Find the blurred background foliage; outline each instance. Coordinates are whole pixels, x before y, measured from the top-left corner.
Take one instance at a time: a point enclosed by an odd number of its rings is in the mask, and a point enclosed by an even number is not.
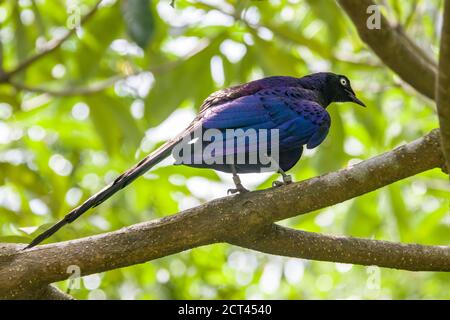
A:
[[[203,99],[216,89],[271,75],[299,76],[318,71],[328,70],[348,75],[361,99],[368,104],[367,110],[346,104],[330,106],[333,125],[327,140],[316,150],[308,153],[292,171],[296,181],[310,178],[369,158],[424,135],[438,125],[434,104],[405,85],[374,56],[359,39],[350,21],[333,0],[288,0],[246,1],[219,0],[197,1],[176,0],[174,9],[168,1],[104,0],[92,17],[57,49],[41,58],[13,78],[13,83],[0,83],[0,242],[27,242],[42,228],[55,221],[164,141],[181,131],[193,118]],[[79,299],[268,298],[308,299],[423,298],[450,298],[450,274],[416,273],[271,256],[222,244],[192,250],[140,265],[84,277],[79,288],[70,293]],[[309,231],[424,244],[450,245],[449,191],[446,177],[437,169],[333,207],[285,221],[281,224]],[[146,220],[156,219],[225,195],[232,182],[228,176],[212,171],[170,165],[165,162],[86,216],[57,233],[50,241],[62,241],[109,231]],[[63,35],[71,22],[76,22],[96,5],[95,1],[6,0],[0,2],[1,67],[7,71],[37,52],[51,39]],[[404,24],[406,31],[425,50],[436,57],[441,20],[442,2],[437,0],[384,1],[383,12],[392,20]],[[275,175],[243,175],[244,184],[254,188],[269,188]],[[67,281],[57,284],[65,291]]]

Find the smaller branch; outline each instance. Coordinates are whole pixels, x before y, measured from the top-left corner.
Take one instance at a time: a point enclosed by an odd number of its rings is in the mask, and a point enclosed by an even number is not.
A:
[[[41,94],[47,94],[55,97],[78,96],[84,96],[94,94],[105,90],[109,88],[119,81],[147,72],[151,72],[155,75],[162,74],[175,68],[183,63],[206,48],[209,43],[205,41],[201,43],[183,57],[177,60],[168,62],[158,66],[151,67],[146,70],[140,71],[134,71],[130,73],[122,75],[116,75],[106,79],[93,83],[89,85],[76,87],[70,86],[60,89],[54,89],[46,87],[36,87],[27,85],[17,81],[11,80],[8,83],[17,89]]]
[[[265,230],[252,239],[246,238],[235,240],[233,244],[269,254],[315,260],[340,263],[345,263],[369,266],[373,265],[390,268],[414,271],[450,271],[450,246],[430,246],[414,244],[404,244],[378,240],[374,240],[340,236],[334,236],[296,230],[273,224]]]
[[[371,0],[337,0],[340,5],[345,11],[353,22],[361,38],[385,64],[401,77],[404,81],[408,83],[419,92],[429,98],[434,99],[435,95],[435,81],[437,73],[437,66],[433,59],[410,39],[404,32],[402,26],[392,26],[383,14],[381,17],[381,28],[372,30],[367,27],[367,20],[369,17],[367,13],[367,8],[376,4]]]
[[[444,7],[444,21],[442,31],[440,54],[439,71],[437,82],[437,90],[436,94],[437,98],[437,104],[441,133],[442,147],[446,162],[447,171],[450,171],[450,0],[446,0]]]
[[[116,83],[117,81],[126,79],[131,75],[125,75],[121,76],[119,75],[103,80],[99,81],[87,86],[72,87],[68,87],[61,89],[55,89],[44,87],[35,87],[26,85],[14,80],[10,80],[9,84],[16,88],[16,89],[31,92],[42,94],[47,94],[51,96],[57,97],[76,96],[84,96],[89,95],[100,92],[107,89]]]
[[[47,46],[41,51],[19,63],[14,69],[4,73],[0,77],[0,82],[7,82],[13,76],[19,73],[34,63],[57,49],[70,37],[76,32],[76,28],[72,28],[65,33],[65,35],[59,38],[53,39],[47,43]],[[87,21],[94,15],[102,1],[99,0],[94,6],[80,21],[81,26]]]

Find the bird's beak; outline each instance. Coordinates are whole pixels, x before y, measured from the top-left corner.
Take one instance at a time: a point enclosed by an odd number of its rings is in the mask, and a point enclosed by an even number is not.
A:
[[[360,99],[358,99],[353,91],[348,91],[348,94],[351,101],[363,107],[367,107],[366,106]]]
[[[363,107],[366,107],[366,105],[359,99],[354,95],[352,96],[351,97],[352,101],[357,104]]]

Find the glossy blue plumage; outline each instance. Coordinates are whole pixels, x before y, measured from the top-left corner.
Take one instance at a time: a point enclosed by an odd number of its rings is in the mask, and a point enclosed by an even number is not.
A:
[[[219,129],[223,131],[227,129],[253,129],[257,130],[264,129],[279,129],[279,149],[280,155],[279,164],[282,170],[287,171],[300,159],[304,144],[309,148],[315,148],[326,138],[331,122],[330,117],[324,106],[319,104],[325,101],[316,91],[301,87],[300,79],[285,77],[274,77],[261,80],[223,92],[222,99],[216,94],[214,103],[203,108],[196,121],[201,123],[204,129]],[[238,173],[260,172],[262,166],[257,164],[236,165]],[[199,164],[190,166],[211,168],[221,171],[230,172],[230,166],[226,164]],[[248,154],[258,146],[251,146],[247,141],[245,146],[237,147],[233,150],[235,154],[243,153]],[[215,154],[215,156],[225,155],[225,149],[222,154]]]

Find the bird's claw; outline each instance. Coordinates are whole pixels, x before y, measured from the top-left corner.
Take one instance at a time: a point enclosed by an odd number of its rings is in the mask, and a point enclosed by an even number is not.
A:
[[[286,185],[288,185],[292,183],[292,179],[291,176],[287,175],[285,176],[283,176],[283,181],[279,181],[277,180],[272,183],[272,187],[276,188],[279,187]]]
[[[283,176],[283,181],[285,185],[290,184],[294,181],[292,181],[292,177],[289,175],[285,175],[287,176]]]
[[[227,190],[227,194],[231,195],[235,194],[239,193],[237,194],[242,194],[247,193],[250,191],[245,188],[246,187],[240,186],[238,186],[234,189],[229,189]]]
[[[272,186],[273,188],[277,188],[282,186],[286,184],[285,183],[281,181],[275,180],[277,181],[273,181]]]

